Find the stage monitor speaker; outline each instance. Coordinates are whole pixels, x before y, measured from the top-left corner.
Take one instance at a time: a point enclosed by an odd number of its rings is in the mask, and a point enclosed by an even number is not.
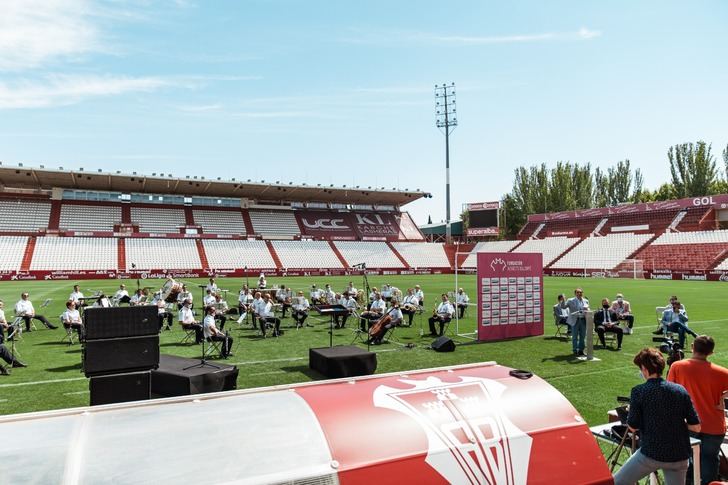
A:
[[[148,336],[86,341],[84,345],[83,356],[83,367],[86,377],[116,373],[148,370],[157,368],[159,364],[159,335]]]
[[[455,349],[455,344],[453,340],[446,336],[442,336],[432,342],[431,347],[432,349],[438,352],[453,352]]]
[[[149,400],[151,397],[151,373],[147,371],[143,372],[128,373],[105,376],[92,377],[89,384],[90,396],[90,405],[94,406],[99,405],[144,400]]]
[[[145,305],[143,306],[115,307],[110,308],[94,307],[86,308],[84,312],[85,340],[91,340],[154,335],[159,333],[158,312],[156,305]]]

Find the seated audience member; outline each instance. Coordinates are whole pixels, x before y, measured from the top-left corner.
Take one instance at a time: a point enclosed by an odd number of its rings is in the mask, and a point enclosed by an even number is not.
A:
[[[84,339],[85,329],[81,319],[80,314],[76,307],[75,302],[70,300],[66,302],[66,311],[61,316],[61,321],[65,328],[71,328],[76,330],[80,341]]]
[[[266,328],[268,323],[273,324],[274,328],[273,336],[277,336],[281,335],[280,328],[281,320],[274,315],[274,307],[269,294],[265,293],[263,296],[263,303],[261,307],[259,307],[259,316],[261,333],[265,339],[266,335]]]
[[[634,317],[631,312],[631,307],[630,302],[624,299],[622,294],[618,293],[616,296],[616,300],[612,303],[611,310],[616,316],[617,321],[626,321],[628,329],[623,329],[625,334],[631,334],[634,321]]]
[[[665,310],[661,321],[662,327],[664,332],[677,332],[679,336],[679,344],[681,349],[685,349],[685,333],[689,334],[694,337],[698,335],[687,326],[688,316],[686,312],[678,300],[674,300],[671,308]]]
[[[226,333],[224,333],[215,326],[215,308],[211,306],[206,308],[206,315],[203,321],[203,327],[204,337],[209,341],[219,341],[223,342],[221,349],[221,355],[223,358],[227,358],[232,355],[231,351],[233,343],[233,338]]]
[[[429,327],[431,336],[443,336],[445,325],[450,322],[455,312],[455,310],[448,298],[447,294],[442,294],[442,300],[436,309],[432,317],[428,318]],[[439,323],[439,332],[436,332],[435,323]]]
[[[41,321],[48,329],[56,329],[57,327],[48,321],[45,316],[36,314],[32,303],[29,299],[29,294],[25,292],[21,294],[21,300],[18,301],[15,306],[15,312],[18,317],[22,317],[25,323],[27,333],[31,331],[31,320],[35,319]]]
[[[468,295],[464,292],[463,288],[459,288],[456,295],[456,304],[458,311],[458,318],[461,319],[463,318],[465,310],[467,309],[469,303],[469,299]]]
[[[185,300],[182,307],[179,312],[179,321],[183,329],[187,330],[190,329],[195,331],[195,343],[198,344],[202,342],[203,336],[203,329],[201,324],[197,321],[191,308],[192,301]]]
[[[557,304],[553,305],[553,310],[554,320],[557,325],[567,325],[567,335],[571,335],[571,327],[568,325],[569,309],[564,307],[565,298],[564,294],[559,294],[557,298]]]
[[[669,300],[668,304],[665,307],[666,311],[668,309],[672,309],[673,303],[675,301],[679,301],[678,297],[676,295],[672,295]],[[657,328],[653,333],[653,334],[658,335],[660,335],[664,333],[664,329],[662,323],[659,323]],[[680,309],[684,311],[686,311],[686,309],[684,305],[680,304]]]
[[[617,350],[621,350],[621,348],[623,337],[623,330],[618,323],[616,314],[612,312],[609,300],[605,297],[602,301],[602,308],[594,312],[594,318],[595,330],[603,347],[606,347],[605,333],[607,332],[616,334],[617,342]]]
[[[296,323],[296,327],[300,328],[304,326],[309,314],[310,305],[309,301],[305,297],[303,291],[298,291],[297,296],[294,300],[292,306],[292,318]]]
[[[412,326],[413,318],[414,316],[420,308],[419,302],[419,298],[414,295],[414,288],[408,288],[407,293],[402,302],[400,309],[403,314],[407,316],[408,320],[407,326]]]
[[[122,303],[130,304],[131,298],[124,284],[121,284],[115,294],[113,298],[115,305],[119,305]]]

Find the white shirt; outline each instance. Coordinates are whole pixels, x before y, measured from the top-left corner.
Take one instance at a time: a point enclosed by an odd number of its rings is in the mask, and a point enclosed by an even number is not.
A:
[[[455,313],[455,311],[452,305],[449,301],[445,301],[447,302],[441,302],[438,306],[437,310],[437,314],[443,315],[446,314],[450,317]]]
[[[349,287],[346,291],[350,296],[356,297],[358,293],[358,291],[357,289],[353,287]]]
[[[250,291],[242,291],[242,289],[239,293],[239,297],[238,299],[239,303],[244,304],[248,304],[252,299],[253,301],[253,296],[248,292]]]
[[[267,285],[267,282],[265,278],[259,278],[258,283],[258,287],[261,289],[265,289]]]
[[[383,313],[386,308],[386,303],[383,299],[380,299],[373,301],[371,305],[370,310],[371,311],[381,310],[380,314],[381,313]]]
[[[117,290],[114,296],[115,299],[118,300],[126,296],[128,297],[129,295],[127,290],[125,289],[121,289]]]
[[[285,289],[278,289],[276,293],[276,299],[281,302],[283,302],[288,296],[287,290]]]
[[[416,290],[414,294],[418,299],[421,302],[424,298],[424,294],[422,290]]]
[[[111,307],[111,303],[107,297],[103,297],[105,298],[100,298],[95,302],[93,306],[96,307],[102,307],[107,308]]]
[[[401,322],[403,319],[403,315],[400,308],[396,307],[394,309],[390,311],[389,315],[390,315],[394,324]]]
[[[381,293],[381,294],[383,298],[387,298],[391,297],[392,293],[392,291],[391,287],[386,286],[382,288]]]
[[[349,310],[355,310],[358,306],[358,305],[355,299],[351,296],[350,295],[348,299],[341,299],[345,301],[341,304],[347,308]]]
[[[327,301],[332,302],[334,299],[335,301],[335,292],[329,288],[323,291],[325,296]]]
[[[71,310],[72,309],[67,309],[61,316],[61,321],[67,324],[74,323],[81,323],[81,319],[80,316],[79,311],[75,309]]]
[[[213,315],[207,315],[203,321],[203,330],[205,338],[209,338],[214,335],[218,334],[218,331],[215,324],[215,320]]]
[[[203,300],[204,306],[209,306],[215,304],[216,300],[214,296],[210,295],[206,295]]]
[[[84,296],[82,292],[78,291],[78,292],[75,291],[70,294],[68,299],[74,302],[78,302],[80,299],[84,299]]]
[[[228,310],[228,305],[226,301],[227,300],[220,299],[219,301],[215,300],[214,304],[216,308],[216,310],[220,312],[224,312]]]
[[[318,300],[320,297],[320,290],[316,289],[310,291],[310,298],[314,300]]]
[[[259,315],[260,315],[263,310],[265,306],[265,300],[261,297],[262,298],[254,299],[252,305],[253,312]]]
[[[5,315],[4,310],[0,309],[0,323],[7,323]]]
[[[467,305],[469,302],[469,298],[466,293],[462,292],[464,293],[458,293],[456,297],[456,303],[459,305]]]
[[[15,308],[15,312],[18,316],[22,316],[26,315],[33,316],[35,313],[33,305],[30,300],[22,300],[22,299],[16,303]]]
[[[179,321],[186,324],[190,324],[195,323],[194,315],[192,310],[189,307],[183,306],[179,313]],[[213,320],[214,322],[214,317]]]
[[[158,314],[162,314],[166,312],[166,305],[165,301],[161,298],[157,299],[156,299],[155,303],[158,308]]]
[[[299,311],[305,311],[309,309],[310,307],[309,301],[304,297],[297,297],[297,299],[296,303],[292,305],[294,310]]]
[[[274,317],[273,309],[273,305],[270,301],[266,303],[265,304],[265,300],[263,305],[261,309],[260,316],[263,318],[270,318]]]
[[[210,289],[213,294],[216,293],[218,291],[218,287],[217,287],[216,283],[208,283],[206,287],[206,291]]]
[[[187,291],[185,292],[180,292],[177,297],[177,302],[182,304],[185,300],[189,300],[191,302],[193,301],[193,297],[191,292]]]
[[[144,295],[139,295],[135,293],[130,299],[130,304],[133,305],[137,305],[141,304],[143,299],[144,299]]]
[[[419,306],[419,298],[413,294],[414,295],[409,295],[405,296],[403,301],[403,305],[406,304],[417,306]]]

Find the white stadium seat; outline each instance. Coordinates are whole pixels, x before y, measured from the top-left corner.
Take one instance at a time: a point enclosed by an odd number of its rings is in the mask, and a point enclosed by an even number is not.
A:
[[[601,237],[589,237],[585,239],[551,266],[555,269],[611,269],[615,268],[650,239],[654,234],[616,233]]]
[[[28,236],[0,236],[0,254],[3,254],[0,258],[0,271],[19,271],[21,266],[28,240]]]
[[[122,218],[121,206],[104,206],[72,204],[63,204],[61,208],[59,225],[60,229],[76,231],[89,232],[97,231],[102,232],[110,232],[114,230],[114,225],[120,223]]]
[[[475,268],[477,265],[477,252],[509,252],[521,241],[515,240],[503,240],[501,241],[495,241],[479,242],[471,251],[461,266],[464,268]]]
[[[275,210],[254,210],[250,209],[249,213],[255,234],[259,235],[266,239],[291,239],[301,233],[293,211]]]
[[[156,239],[150,238],[125,238],[126,268],[131,268],[133,263],[138,270],[161,269],[200,269],[202,266],[196,244],[194,240],[165,238]]]
[[[179,233],[180,226],[184,226],[186,222],[183,209],[160,208],[144,207],[137,207],[131,206],[131,217],[132,223],[139,225],[139,231],[145,233]]]
[[[281,263],[284,268],[318,269],[323,268],[342,268],[343,266],[341,262],[327,241],[275,241],[271,243]]]
[[[245,267],[259,269],[275,269],[276,265],[265,242],[258,240],[247,240],[203,239],[203,245],[210,268],[217,269],[226,269],[243,268]]]
[[[118,265],[117,255],[118,251],[117,238],[64,237],[37,237],[30,270],[50,271],[59,270],[116,270]]]
[[[240,210],[193,210],[193,217],[196,225],[201,226],[203,233],[208,234],[243,235],[246,235],[246,229],[242,214]]]
[[[542,253],[542,264],[545,267],[555,260],[561,254],[571,246],[578,242],[580,238],[556,237],[549,237],[542,239],[527,240],[513,251],[515,253]]]
[[[0,231],[17,232],[35,232],[41,229],[46,229],[49,224],[51,204],[47,202],[39,202],[12,200],[0,200]]]
[[[349,266],[364,263],[370,268],[403,268],[405,267],[385,242],[334,241],[334,244],[347,262]]]
[[[449,268],[451,265],[444,248],[443,244],[439,243],[396,242],[391,244],[397,252],[405,259],[410,267],[417,268]]]
[[[713,231],[676,232],[665,232],[650,244],[652,245],[690,244],[723,243],[728,243],[728,230],[715,230]]]

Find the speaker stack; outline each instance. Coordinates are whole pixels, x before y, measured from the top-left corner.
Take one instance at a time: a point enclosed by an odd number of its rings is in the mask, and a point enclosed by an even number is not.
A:
[[[83,352],[83,367],[85,375],[90,378],[90,405],[97,405],[151,399],[151,370],[159,367],[159,338],[158,311],[156,306],[131,306],[108,308],[87,308],[84,313],[85,337]]]

